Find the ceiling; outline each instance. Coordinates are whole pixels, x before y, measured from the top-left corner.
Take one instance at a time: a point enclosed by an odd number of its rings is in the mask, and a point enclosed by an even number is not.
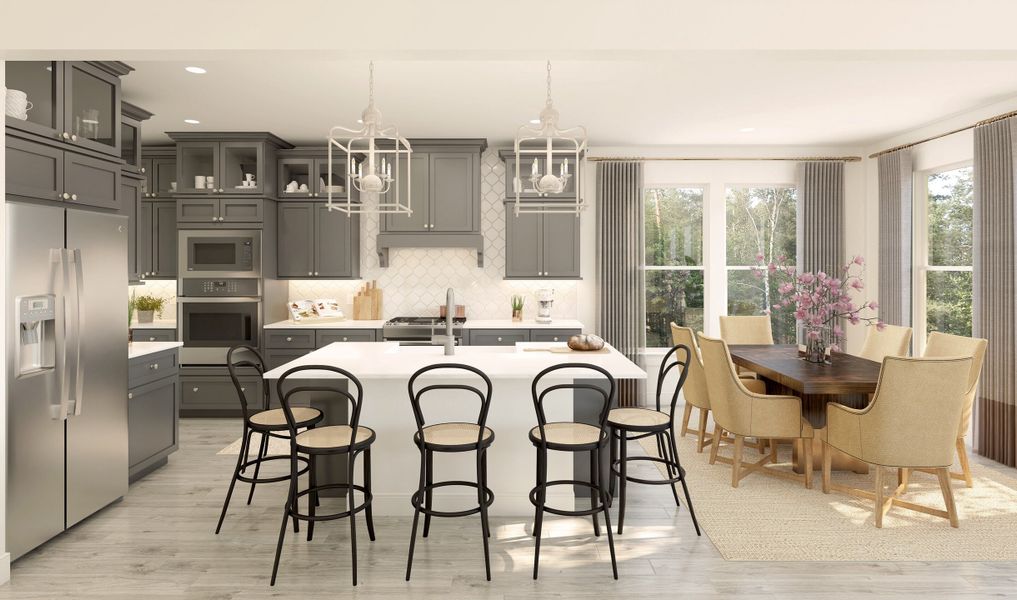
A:
[[[563,126],[586,125],[593,146],[662,145],[793,145],[860,146],[959,112],[1017,96],[1017,60],[954,60],[944,57],[920,60],[886,58],[819,60],[718,53],[681,60],[565,60],[553,62],[552,92]],[[331,125],[354,126],[367,102],[367,60],[314,60],[304,56],[296,58],[131,62],[137,70],[124,79],[124,98],[156,114],[144,127],[146,142],[168,141],[161,132],[184,130],[268,130],[295,144],[323,143]],[[487,137],[493,145],[511,141],[517,127],[538,115],[545,98],[545,72],[542,60],[379,60],[376,64],[376,103],[386,122],[395,123],[405,137]],[[183,68],[194,63],[207,69],[207,74],[193,75]],[[198,119],[199,125],[184,124],[184,119]]]

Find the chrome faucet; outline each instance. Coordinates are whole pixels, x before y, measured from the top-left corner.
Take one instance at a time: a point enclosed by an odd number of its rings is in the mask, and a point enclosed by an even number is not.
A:
[[[446,305],[445,328],[445,335],[432,335],[432,344],[444,343],[444,355],[449,356],[454,356],[455,339],[453,332],[454,314],[455,308],[453,288],[447,288]]]

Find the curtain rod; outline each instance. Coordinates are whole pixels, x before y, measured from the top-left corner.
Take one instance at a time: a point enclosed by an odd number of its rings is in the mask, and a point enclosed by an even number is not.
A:
[[[824,157],[660,157],[640,156],[602,157],[590,156],[585,159],[592,162],[613,161],[783,161],[806,162],[824,161],[841,162],[858,162],[863,159],[858,156]]]
[[[1011,111],[1011,112],[999,115],[982,120],[970,125],[932,136],[913,142],[900,145],[868,155],[868,158],[872,159],[893,152],[913,147],[925,143],[939,139],[980,126],[985,125],[1015,116],[1017,116],[1017,111]]]

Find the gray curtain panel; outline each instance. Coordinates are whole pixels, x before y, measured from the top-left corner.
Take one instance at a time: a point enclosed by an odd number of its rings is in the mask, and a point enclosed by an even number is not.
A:
[[[800,271],[819,272],[838,275],[844,263],[844,163],[839,161],[809,161],[799,163],[797,188],[798,194],[797,236],[798,240],[796,263]],[[827,341],[832,342],[832,334]],[[805,342],[799,338],[799,343]]]
[[[1009,118],[974,128],[974,136],[973,287],[973,335],[989,340],[976,406],[975,452],[1010,466],[1017,466],[1017,414],[1015,410],[1015,361],[1017,357],[1017,295],[1015,291],[1015,270],[1017,263],[1015,252],[1015,188],[1017,164],[1017,119]]]
[[[879,316],[885,323],[902,326],[911,326],[912,276],[912,205],[913,183],[912,157],[909,148],[884,154],[878,157],[879,244],[878,287]]]
[[[596,182],[596,213],[599,334],[620,352],[637,364],[642,365],[640,352],[646,342],[644,271],[645,249],[643,223],[643,166],[641,162],[619,161],[605,161],[597,163]],[[640,380],[619,380],[619,406],[640,406],[645,388]]]

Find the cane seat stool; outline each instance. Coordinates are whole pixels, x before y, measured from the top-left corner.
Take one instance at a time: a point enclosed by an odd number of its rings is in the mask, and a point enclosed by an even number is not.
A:
[[[363,385],[353,374],[342,368],[323,365],[301,365],[288,370],[277,381],[278,394],[290,433],[290,492],[285,503],[270,584],[275,585],[288,520],[307,521],[307,541],[313,540],[315,522],[348,518],[350,522],[351,564],[352,585],[357,586],[357,554],[356,513],[364,512],[370,541],[376,540],[372,512],[371,463],[371,447],[377,436],[371,428],[359,424],[363,403]],[[295,408],[292,404],[294,397],[307,392],[332,396],[349,404],[348,424],[323,426],[298,433]],[[321,456],[346,456],[346,482],[318,484],[316,462]],[[316,514],[320,492],[334,489],[340,490],[346,495],[345,511],[325,514]],[[296,458],[297,454],[307,454],[310,465],[307,489],[299,490],[300,469]],[[356,484],[355,467],[358,456],[363,456],[363,485]],[[299,498],[308,496],[307,513],[300,512]],[[361,494],[362,502],[356,503],[356,493]],[[321,372],[329,372],[328,379],[322,379]],[[305,371],[314,371],[314,375],[302,375]]]
[[[431,517],[444,517],[449,518],[470,516],[479,513],[487,581],[491,580],[489,545],[490,529],[487,512],[494,499],[494,494],[487,484],[487,450],[494,443],[495,434],[486,424],[493,388],[491,381],[487,375],[475,367],[453,363],[428,365],[414,373],[408,383],[409,396],[417,428],[412,440],[420,452],[420,464],[418,488],[411,498],[414,514],[405,578],[410,579],[420,514],[424,515],[423,538],[429,537]],[[449,393],[463,391],[466,396],[479,401],[478,417],[475,422],[446,422],[427,424],[420,401],[427,395],[428,401],[441,400],[446,411],[451,400],[458,400]],[[434,453],[463,453],[476,452],[476,482],[459,480],[433,481]],[[445,487],[467,487],[477,489],[477,506],[458,511],[444,511],[435,509],[433,503],[433,490]],[[483,383],[479,386],[462,382],[478,378]],[[429,374],[433,376],[422,380],[417,380]]]
[[[610,493],[613,498],[616,487],[616,481],[620,481],[617,534],[622,535],[625,515],[627,482],[654,485],[670,485],[677,507],[681,505],[675,484],[681,484],[688,509],[697,535],[701,535],[686,481],[686,471],[681,465],[676,447],[674,417],[679,395],[689,374],[690,362],[695,359],[688,345],[678,344],[669,350],[664,357],[659,368],[656,389],[656,409],[637,407],[613,408],[607,416],[611,435],[611,472]],[[668,477],[655,479],[642,479],[628,474],[628,463],[637,461],[653,462],[664,465]],[[656,440],[658,456],[627,456],[627,442],[653,436]],[[678,380],[670,401],[670,412],[662,412],[661,405],[663,386],[666,378],[674,368],[678,368]]]
[[[538,575],[543,513],[574,517],[592,516],[595,536],[600,536],[599,514],[603,512],[606,525],[613,577],[618,580],[618,574],[609,509],[611,502],[606,483],[601,481],[600,458],[602,452],[608,444],[607,416],[616,394],[616,383],[614,377],[602,367],[587,363],[563,363],[546,368],[534,378],[531,389],[538,425],[530,430],[529,439],[537,450],[536,485],[530,492],[530,501],[535,507],[535,522],[534,527],[535,547],[533,579],[537,579]],[[544,406],[549,394],[560,391],[572,391],[575,398],[581,391],[583,400],[590,398],[599,403],[596,424],[567,421],[548,423]],[[590,481],[572,479],[548,481],[547,460],[549,451],[577,453],[589,452],[590,468]],[[591,508],[568,510],[546,505],[547,489],[553,486],[578,486],[590,489]],[[543,379],[548,379],[552,383],[544,384]]]
[[[265,462],[289,460],[289,455],[267,456],[270,438],[289,440],[290,432],[283,409],[252,411],[247,405],[246,388],[239,378],[238,371],[245,369],[252,369],[260,379],[266,370],[264,360],[256,349],[243,345],[230,348],[227,354],[227,367],[240,404],[243,420],[243,432],[238,458],[215,532],[218,535],[223,525],[237,480],[251,485],[247,501],[248,506],[252,502],[256,484],[289,481],[290,474],[266,477],[260,477],[260,466]],[[293,407],[296,429],[313,429],[323,418],[322,411],[311,407]],[[254,459],[249,458],[251,442],[255,433],[261,436],[258,453]],[[300,476],[308,471],[310,463],[307,457],[297,456]],[[267,406],[270,389],[266,384],[260,406]],[[253,466],[253,474],[246,474]]]

